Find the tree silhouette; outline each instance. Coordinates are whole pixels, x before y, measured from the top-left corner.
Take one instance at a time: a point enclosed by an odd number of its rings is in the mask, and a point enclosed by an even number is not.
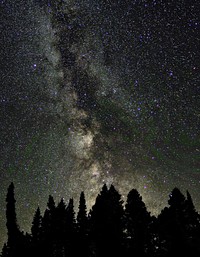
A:
[[[78,230],[80,234],[87,234],[88,221],[87,212],[86,202],[84,192],[81,192],[79,203],[79,210],[77,216],[77,218]]]
[[[162,240],[165,241],[165,248],[167,248],[168,256],[175,255],[188,256],[192,254],[192,256],[196,256],[195,254],[200,251],[197,246],[194,242],[196,235],[199,239],[199,215],[197,214],[193,204],[192,199],[188,191],[187,194],[187,200],[178,188],[174,188],[169,196],[168,204],[171,206],[165,208],[158,217],[159,225],[159,233]]]
[[[63,198],[62,198],[55,209],[54,219],[53,220],[52,224],[53,236],[54,234],[53,243],[53,256],[60,257],[64,256],[65,240],[64,242],[65,236],[65,226],[66,206]]]
[[[123,228],[123,208],[120,194],[115,190],[113,184],[108,191],[106,184],[104,184],[100,193],[97,197],[95,204],[92,208],[91,215],[91,238],[94,238],[93,244],[94,248],[93,251],[96,251],[96,256],[115,256],[116,252],[120,254],[122,248]]]
[[[75,219],[74,204],[73,199],[70,199],[67,205],[62,198],[56,207],[53,197],[49,196],[47,207],[42,217],[38,206],[34,215],[31,228],[31,234],[26,233],[25,235],[19,230],[15,209],[14,184],[10,183],[6,199],[6,211],[8,235],[8,242],[3,246],[1,257],[36,257],[73,257],[77,256],[90,257],[94,256],[96,257],[121,256],[128,257],[133,256],[144,257],[171,257],[169,256],[198,257],[200,254],[200,217],[194,206],[190,193],[187,190],[187,198],[182,194],[178,188],[174,188],[170,194],[168,202],[169,206],[163,209],[157,218],[151,215],[147,210],[142,198],[136,189],[132,189],[128,194],[125,206],[123,206],[123,202],[119,193],[112,184],[109,189],[105,183],[96,198],[96,200],[88,216],[84,192],[81,192],[80,196],[78,212]]]
[[[52,196],[50,194],[48,199],[47,206],[47,207],[42,218],[41,231],[41,247],[40,252],[41,250],[41,255],[46,256],[51,256],[51,252],[52,254],[54,244],[53,243],[54,237],[53,222],[55,214],[55,202]]]
[[[13,181],[8,188],[8,190],[6,200],[7,203],[6,208],[6,217],[7,221],[6,223],[8,235],[8,245],[12,245],[15,244],[16,238],[18,236],[19,232],[19,227],[18,227],[16,214],[15,207],[15,202],[16,202],[14,194],[14,186]]]
[[[40,212],[40,208],[38,207],[35,213],[32,224],[31,231],[32,238],[33,242],[36,242],[40,240],[41,234],[41,233],[42,217]]]
[[[85,257],[89,255],[89,241],[88,237],[89,227],[89,223],[87,214],[87,210],[85,197],[84,192],[81,192],[80,197],[79,204],[79,208],[77,216],[77,230],[78,234],[77,239],[78,240],[77,242],[80,247],[78,252],[80,253],[78,254],[84,257]]]
[[[53,236],[52,229],[52,222],[55,212],[55,203],[53,198],[50,194],[49,197],[47,204],[47,207],[44,213],[44,215],[42,219],[42,225],[41,229],[42,231],[43,237],[48,237],[49,239]]]
[[[188,236],[200,236],[200,216],[196,210],[194,205],[193,202],[192,198],[189,192],[187,190],[187,197],[185,201],[185,212],[186,226],[185,230],[186,229]]]
[[[14,257],[19,255],[20,253],[21,255],[22,256],[24,254],[22,250],[21,253],[20,251],[24,243],[24,240],[23,233],[20,232],[19,227],[17,223],[17,219],[15,207],[16,200],[15,199],[14,190],[14,186],[13,182],[9,185],[6,198],[7,205],[6,206],[6,216],[7,222],[6,222],[8,238],[7,244],[4,248],[4,254],[7,254]]]
[[[70,256],[76,256],[76,249],[77,251],[76,244],[76,221],[75,216],[73,199],[70,199],[67,207],[65,212],[66,214],[65,231],[66,231],[65,236],[65,252],[66,256],[72,257]]]
[[[128,193],[127,200],[125,207],[125,213],[126,225],[128,249],[128,256],[136,255],[137,256],[144,256],[145,254],[145,244],[147,244],[148,234],[148,230],[151,219],[150,218],[150,214],[147,210],[145,204],[142,200],[142,198],[136,189],[133,189]]]

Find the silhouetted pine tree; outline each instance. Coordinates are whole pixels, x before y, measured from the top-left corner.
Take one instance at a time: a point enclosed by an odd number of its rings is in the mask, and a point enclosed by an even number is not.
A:
[[[65,213],[66,213],[65,232],[65,255],[68,257],[77,256],[76,253],[77,248],[76,241],[77,230],[76,229],[76,222],[74,208],[73,199],[70,199],[67,207]]]
[[[127,197],[127,201],[125,207],[126,230],[127,236],[127,240],[128,256],[145,256],[146,248],[147,243],[148,245],[149,235],[149,227],[151,220],[150,214],[147,210],[145,204],[142,200],[142,198],[136,189],[132,189],[129,193]]]
[[[188,237],[200,237],[200,216],[196,210],[194,205],[193,202],[192,198],[189,192],[187,190],[187,197],[185,201],[185,216],[186,224],[185,229]]]
[[[52,256],[61,257],[63,257],[65,253],[65,236],[66,230],[65,232],[66,214],[66,206],[63,198],[62,198],[55,209],[54,218],[53,216],[52,225],[52,232],[54,236],[52,240]]]
[[[89,229],[88,224],[89,226],[88,220],[86,202],[84,192],[81,192],[80,197],[79,204],[79,208],[77,216],[77,233],[78,231],[77,238],[77,242],[79,246],[79,247],[78,251],[81,256],[85,257],[89,256],[89,246],[88,235]]]
[[[120,194],[119,194],[112,184],[108,190],[106,183],[96,198],[97,199],[88,217],[85,198],[83,191],[80,196],[79,207],[76,224],[73,199],[70,199],[67,206],[62,198],[56,207],[53,197],[49,196],[47,207],[42,218],[38,207],[32,220],[31,235],[28,234],[24,235],[18,228],[15,209],[14,186],[12,182],[8,188],[6,211],[8,235],[8,241],[4,246],[2,250],[1,257],[63,257],[73,257],[78,256],[89,257],[96,256],[94,257],[122,256],[127,257],[131,256],[142,257],[170,257],[175,255],[185,257],[199,257],[200,253],[200,217],[194,206],[191,195],[187,191],[187,198],[182,194],[178,188],[174,188],[169,197],[169,207],[164,208],[158,218],[152,217],[147,210],[142,198],[136,189],[132,189],[127,196],[127,201],[124,209]]]
[[[17,223],[17,220],[15,208],[15,202],[16,202],[14,194],[14,185],[15,184],[11,183],[8,188],[6,200],[7,203],[6,208],[6,216],[7,222],[6,222],[8,238],[7,245],[7,251],[9,255],[10,256],[14,257],[19,255],[24,256],[25,253],[23,247],[24,247],[25,239],[22,232],[20,232],[19,227]]]
[[[108,206],[107,205],[106,200],[108,196],[108,189],[106,184],[104,184],[101,191],[100,192],[96,197],[96,201],[90,212],[90,227],[91,231],[90,236],[90,243],[92,256],[96,256],[98,257],[104,254],[102,253],[103,249],[105,251],[104,241],[106,241],[105,237],[104,236],[106,229],[105,219],[107,218],[106,215]]]
[[[58,204],[55,211],[54,226],[53,224],[54,229],[55,237],[57,241],[63,241],[63,239],[65,235],[65,226],[66,220],[65,222],[66,216],[66,207],[63,197]]]
[[[185,238],[187,242],[188,252],[190,252],[191,255],[195,256],[199,256],[200,254],[200,216],[196,210],[194,206],[192,198],[189,192],[187,190],[187,197],[185,201],[185,204],[183,212],[184,219],[182,224],[181,225],[183,228],[185,236]]]
[[[41,233],[42,217],[40,212],[40,208],[38,207],[35,212],[32,223],[31,231],[31,235],[28,235],[26,236],[27,240],[27,245],[29,253],[28,255],[31,257],[38,256],[42,256],[40,255],[41,247],[41,238],[42,240]]]
[[[165,207],[161,212],[162,213],[158,216],[159,226],[159,234],[161,239],[164,243],[166,251],[167,256],[173,256],[171,255],[178,256],[189,256],[191,250],[189,246],[185,229],[186,223],[187,223],[186,212],[187,201],[186,201],[185,197],[178,188],[174,188],[169,196],[169,200],[168,201],[169,207]]]
[[[123,248],[122,248],[124,241],[124,233],[125,227],[124,220],[124,216],[123,199],[122,201],[121,196],[119,193],[115,188],[113,185],[111,185],[109,191],[110,211],[110,216],[111,220],[110,224],[111,226],[110,228],[112,236],[112,241],[113,247],[115,250],[115,257],[116,255],[117,254],[122,253]]]
[[[14,195],[14,185],[12,182],[8,188],[8,190],[6,200],[7,204],[6,207],[6,216],[7,222],[6,222],[8,237],[8,245],[11,246],[15,244],[16,240],[16,239],[19,235],[19,228],[17,222],[15,207],[15,203],[16,201]]]
[[[79,233],[84,235],[87,234],[88,224],[87,210],[85,197],[84,192],[81,192],[79,203],[79,210],[77,216],[77,223],[78,231]]]
[[[41,250],[41,255],[46,256],[48,257],[52,255],[53,247],[53,242],[54,234],[53,227],[53,223],[55,212],[55,202],[52,196],[50,194],[49,197],[47,204],[47,207],[42,218],[41,233],[41,247],[40,252]]]
[[[38,207],[35,213],[33,220],[31,229],[32,241],[35,242],[39,242],[37,241],[41,240],[41,233],[42,217],[40,212],[40,208]]]
[[[47,204],[47,207],[44,213],[44,215],[42,219],[42,225],[41,229],[44,237],[49,237],[49,239],[53,236],[52,233],[52,221],[54,217],[55,211],[55,202],[52,196],[50,194],[49,197]]]
[[[100,193],[96,199],[95,205],[92,207],[90,220],[91,224],[91,232],[90,236],[92,245],[92,251],[95,252],[96,256],[113,256],[120,255],[122,249],[123,235],[123,213],[124,215],[121,197],[117,191],[115,190],[114,186],[111,186],[109,191],[105,183]]]

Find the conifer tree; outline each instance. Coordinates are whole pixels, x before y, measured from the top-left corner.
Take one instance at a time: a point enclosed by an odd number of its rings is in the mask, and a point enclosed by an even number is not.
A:
[[[200,216],[196,210],[191,196],[189,192],[187,190],[187,197],[185,201],[185,217],[187,226],[186,229],[189,236],[190,232],[191,234],[196,233],[200,236]]]
[[[81,192],[79,203],[79,210],[77,216],[77,221],[78,229],[80,234],[86,234],[87,232],[88,221],[87,212],[86,202],[84,192]]]
[[[108,239],[103,236],[106,234],[107,224],[107,212],[108,206],[107,202],[108,198],[108,189],[106,184],[104,184],[99,194],[97,195],[95,203],[92,207],[91,211],[90,212],[90,240],[91,250],[97,257],[102,255],[106,252],[105,247],[106,249],[105,242]]]
[[[150,214],[147,210],[145,204],[142,200],[142,198],[136,189],[133,189],[128,193],[127,200],[125,207],[125,211],[126,227],[128,241],[128,254],[131,255],[136,254],[134,255],[144,256],[145,254],[145,244],[147,243],[148,237],[148,230],[150,222]]]
[[[178,188],[175,187],[172,191],[170,195],[169,196],[168,204],[169,204],[171,208],[177,211],[179,211],[184,208],[185,198],[185,197]]]
[[[122,246],[123,230],[123,208],[120,194],[119,194],[112,184],[109,190],[105,183],[100,193],[97,197],[95,204],[92,208],[91,215],[91,236],[95,241],[96,247],[95,251],[96,251],[97,256],[108,256],[113,255],[120,254]]]
[[[55,209],[55,214],[53,218],[52,224],[52,228],[54,237],[53,238],[52,245],[53,251],[52,249],[53,255],[53,256],[58,257],[63,257],[65,252],[65,236],[66,230],[65,232],[66,214],[66,207],[63,197],[58,204]]]
[[[161,240],[161,241],[165,242],[165,250],[166,248],[169,256],[173,255],[177,255],[186,256],[189,254],[189,247],[187,241],[187,237],[185,228],[186,226],[187,221],[186,214],[186,209],[187,201],[185,197],[178,188],[174,188],[171,193],[170,193],[168,202],[169,206],[170,207],[165,207],[164,209],[158,217],[159,227],[159,233]]]
[[[55,213],[55,202],[52,196],[50,194],[48,199],[47,206],[47,207],[44,213],[44,215],[42,219],[42,232],[44,235],[49,237],[49,239],[52,235],[52,221],[54,217]]]
[[[48,199],[47,206],[47,207],[42,218],[41,232],[41,236],[42,246],[41,251],[44,256],[49,256],[52,251],[54,235],[53,226],[53,222],[55,214],[55,202],[52,196],[50,194]]]
[[[115,188],[113,185],[111,185],[109,191],[109,198],[110,206],[113,208],[110,208],[110,213],[112,226],[112,230],[115,238],[118,242],[119,245],[121,243],[123,239],[124,221],[124,216],[123,199],[122,201],[121,196],[119,193]],[[115,243],[117,243],[116,240]]]
[[[65,252],[66,256],[72,257],[70,256],[76,256],[76,249],[77,251],[76,244],[76,222],[74,208],[73,199],[70,199],[67,207],[65,212],[66,214],[65,231]]]
[[[70,232],[75,230],[75,226],[76,220],[75,218],[74,205],[72,197],[69,201],[68,205],[66,209],[66,228],[67,232]]]
[[[78,231],[77,242],[80,247],[78,253],[79,251],[79,255],[86,257],[89,255],[89,244],[88,235],[89,229],[88,224],[89,226],[88,220],[86,202],[84,192],[81,192],[79,203],[79,208],[77,216],[77,229]]]
[[[53,198],[53,196],[49,195],[49,197],[47,205],[48,209],[51,214],[52,216],[52,214],[55,209],[55,202]]]
[[[7,203],[6,208],[6,217],[7,221],[6,223],[8,235],[8,245],[10,245],[15,244],[16,238],[17,236],[18,238],[19,231],[19,227],[18,227],[16,214],[15,205],[16,202],[14,194],[14,186],[13,182],[9,185],[6,200]]]
[[[7,205],[6,206],[6,216],[7,221],[6,223],[8,235],[7,247],[6,245],[8,255],[12,257],[22,256],[22,257],[26,255],[25,248],[26,241],[26,237],[24,236],[23,232],[21,232],[17,223],[17,219],[15,207],[16,200],[15,199],[14,190],[14,186],[13,182],[9,185],[6,198]]]
[[[33,220],[31,229],[32,237],[33,241],[36,242],[40,240],[41,238],[40,239],[41,235],[41,227],[42,217],[40,212],[40,208],[38,207],[35,213]]]
[[[198,212],[196,210],[191,196],[189,192],[187,190],[187,197],[185,201],[184,216],[184,224],[181,224],[184,230],[185,238],[186,238],[188,247],[190,252],[195,256],[194,252],[198,253],[199,256],[200,254],[200,250],[199,243],[197,243],[200,238],[200,216]]]
[[[65,226],[66,222],[66,207],[63,197],[58,204],[55,210],[55,214],[53,222],[53,228],[56,241],[58,241],[62,244],[64,241],[64,239],[66,231],[65,232],[66,228]]]

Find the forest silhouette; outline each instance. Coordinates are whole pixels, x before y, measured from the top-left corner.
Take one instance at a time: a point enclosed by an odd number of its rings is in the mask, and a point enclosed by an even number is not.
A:
[[[17,222],[17,217],[15,207],[14,183],[11,183],[8,188],[6,200],[6,222],[8,238],[2,249],[1,257],[73,257],[77,256],[88,257],[109,257],[113,256],[134,257],[151,257],[188,256],[193,257],[200,256],[200,216],[194,206],[191,196],[188,191],[186,198],[178,188],[174,188],[170,194],[168,202],[169,206],[164,208],[157,217],[153,216],[147,209],[138,191],[134,188],[128,193],[126,203],[123,202],[119,193],[112,184],[109,188],[105,183],[97,196],[94,204],[88,213],[87,209],[85,195],[81,191],[77,215],[75,214],[73,199],[70,199],[67,205],[63,199],[56,205],[52,196],[50,195],[43,215],[42,216],[39,206],[34,214],[30,233],[25,233],[21,231]]]

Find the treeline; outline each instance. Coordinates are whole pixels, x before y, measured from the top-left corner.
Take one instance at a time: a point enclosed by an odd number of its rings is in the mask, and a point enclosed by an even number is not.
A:
[[[73,199],[70,199],[67,205],[62,198],[56,206],[53,196],[49,196],[46,209],[42,216],[39,207],[38,207],[34,215],[31,228],[31,233],[24,234],[18,227],[15,206],[14,185],[12,182],[8,188],[6,200],[7,204],[6,211],[8,238],[8,242],[3,246],[1,257],[73,257],[77,256],[88,257],[105,257],[109,256],[130,257],[155,257],[188,256],[193,257],[200,256],[200,216],[195,209],[191,196],[188,191],[186,197],[182,194],[178,188],[174,188],[169,196],[168,202],[169,206],[164,208],[157,217],[151,215],[137,190],[133,189],[128,193],[126,203],[123,203],[121,196],[112,184],[109,189],[105,184],[98,195],[95,203],[88,213],[84,193],[83,191],[80,195],[79,206],[77,216],[75,213]]]

